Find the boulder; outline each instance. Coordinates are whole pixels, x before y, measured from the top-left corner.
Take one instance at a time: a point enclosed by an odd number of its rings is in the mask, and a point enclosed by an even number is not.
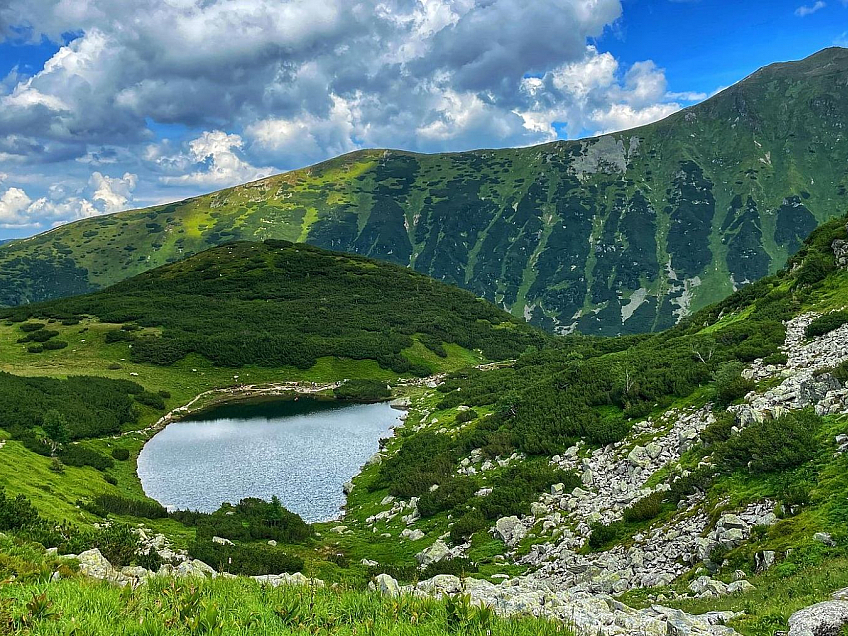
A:
[[[202,561],[196,560],[188,560],[181,563],[174,569],[173,573],[175,577],[214,578],[217,576],[217,572],[211,567]]]
[[[844,626],[848,625],[848,601],[825,601],[800,610],[791,615],[788,621],[789,627],[789,636],[839,636]]]
[[[380,574],[375,577],[373,582],[369,583],[369,588],[382,594],[387,596],[396,597],[400,595],[400,587],[397,580],[386,574]]]
[[[130,579],[115,569],[97,548],[81,552],[77,557],[80,571],[83,575],[99,580],[105,581],[123,586],[130,583]]]
[[[757,574],[765,571],[773,566],[775,562],[776,553],[774,551],[767,550],[755,553],[755,567]]]
[[[729,584],[726,589],[727,593],[730,594],[743,593],[755,590],[755,586],[746,580],[740,579]]]
[[[425,537],[425,533],[418,529],[407,529],[401,530],[400,537],[405,538],[411,541],[416,541]]]
[[[495,526],[495,531],[502,539],[507,546],[513,547],[526,535],[527,531],[517,516],[511,516],[498,519]]]
[[[415,557],[419,564],[423,568],[432,564],[443,560],[451,556],[451,552],[447,545],[441,540],[437,540],[434,544],[415,555]]]
[[[825,532],[816,532],[813,537],[814,540],[828,546],[836,546],[835,542],[830,534]]]
[[[212,542],[221,545],[233,545],[233,542],[225,538],[215,536],[212,537]]]
[[[349,495],[352,491],[354,487],[354,484],[350,481],[344,483],[343,488],[343,492],[345,495]]]

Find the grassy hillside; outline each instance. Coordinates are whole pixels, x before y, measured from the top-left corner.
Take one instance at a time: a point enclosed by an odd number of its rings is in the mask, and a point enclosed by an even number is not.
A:
[[[222,368],[250,365],[311,369],[319,359],[330,356],[359,360],[371,360],[395,372],[428,375],[441,367],[404,352],[422,344],[431,359],[448,359],[446,344],[479,351],[489,360],[505,360],[544,343],[547,337],[492,305],[462,291],[396,265],[282,241],[269,240],[264,243],[237,243],[225,245],[124,281],[100,293],[7,310],[6,317],[19,323],[27,318],[57,318],[69,324],[84,317],[95,317],[102,323],[124,324],[104,337],[105,342],[128,342],[131,361],[171,365],[195,354]],[[58,332],[50,339],[51,328],[37,322],[21,325],[21,330],[32,329],[21,339],[33,355],[62,347]]]
[[[440,573],[465,574],[496,581],[529,572],[555,586],[569,580],[568,559],[576,559],[579,572],[621,575],[602,566],[606,557],[657,541],[658,553],[699,518],[707,525],[689,530],[693,542],[709,537],[725,514],[757,506],[775,512],[768,523],[744,526],[750,532],[669,566],[677,578],[658,591],[624,587],[626,601],[637,605],[664,601],[684,609],[742,611],[732,625],[747,635],[771,634],[785,628],[788,613],[846,586],[846,454],[837,451],[836,436],[846,432],[845,416],[789,408],[741,423],[750,391],[760,396],[798,370],[787,365],[787,325],[809,311],[822,315],[808,323],[796,349],[848,324],[848,271],[837,266],[833,244],[847,239],[844,217],[813,231],[786,268],[695,314],[663,333],[603,339],[572,336],[548,341],[462,292],[444,289],[406,270],[355,257],[273,242],[262,245],[238,243],[147,273],[104,292],[27,308],[22,312],[73,323],[80,314],[132,321],[139,329],[85,317],[80,324],[49,323],[37,329],[31,319],[0,326],[3,362],[21,375],[64,375],[77,356],[91,364],[117,359],[120,367],[102,373],[126,375],[131,368],[132,383],[116,382],[109,405],[121,414],[127,399],[135,404],[135,419],[118,425],[129,435],[100,436],[76,444],[113,460],[101,466],[68,464],[62,473],[19,435],[0,448],[0,480],[10,493],[25,493],[48,520],[60,515],[84,528],[105,516],[167,533],[178,545],[244,573],[286,568],[361,589],[373,574],[388,572],[404,583]],[[418,308],[423,316],[455,298],[451,315],[482,319],[481,348],[490,334],[510,334],[525,348],[525,337],[546,347],[524,352],[513,365],[488,370],[461,370],[435,388],[406,388],[413,402],[407,423],[355,480],[341,528],[326,523],[307,530],[295,518],[267,525],[263,504],[246,502],[211,515],[169,514],[144,499],[131,462],[150,432],[137,431],[202,383],[227,383],[234,370],[214,366],[194,349],[170,366],[128,359],[138,343],[150,337],[194,347],[190,325],[208,312],[244,317],[247,332],[269,316],[240,304],[258,301],[238,281],[250,281],[276,302],[289,302],[295,321],[300,307],[335,306],[331,289],[351,291],[351,268],[361,276],[394,272],[399,286],[432,285],[416,306],[387,289],[383,299],[399,314]],[[126,539],[107,530],[80,530],[82,535],[33,519],[24,501],[13,504],[25,514],[0,514],[1,528],[17,537],[3,548],[0,566],[20,578],[0,591],[16,626],[53,634],[84,602],[87,626],[94,634],[122,628],[130,621],[149,620],[154,634],[164,625],[191,631],[190,621],[207,615],[220,629],[250,630],[238,608],[270,600],[284,610],[251,614],[269,632],[286,630],[278,623],[291,613],[309,630],[328,629],[329,615],[339,633],[358,632],[362,615],[345,613],[349,603],[357,604],[384,631],[401,633],[409,626],[391,618],[394,605],[363,594],[260,592],[251,581],[202,583],[199,601],[182,614],[178,606],[192,592],[173,583],[168,603],[150,606],[160,584],[119,596],[118,592],[72,579],[49,585],[42,599],[39,585],[58,565],[31,542],[38,541],[67,550],[86,542],[100,546],[111,558],[146,563],[152,557],[126,553]],[[725,585],[741,572],[755,586],[724,597],[694,597],[686,587],[706,572]],[[461,630],[450,616],[454,605],[413,609],[435,634]],[[411,338],[397,356],[420,346],[438,359],[424,322],[396,332]],[[49,329],[58,332],[42,342],[74,338],[67,348],[27,353],[33,342],[12,342]],[[419,570],[415,557],[440,539],[456,552],[444,560]],[[336,319],[341,340],[356,340],[370,312]],[[675,420],[685,413],[698,413],[699,427],[686,446],[680,445]],[[605,481],[629,488],[627,502],[592,511],[593,502],[611,497]],[[443,317],[442,342],[459,339],[468,323]],[[26,396],[16,401],[40,411],[71,412],[58,397],[48,405]],[[284,378],[280,369],[253,364],[239,369],[237,375]],[[510,542],[496,529],[505,519],[525,524],[526,534]],[[847,362],[809,377],[848,381]],[[316,291],[310,305],[284,296],[285,288]],[[491,631],[556,628],[553,625],[493,624]],[[762,572],[755,565],[763,550],[774,552],[775,566]],[[232,330],[212,320],[204,325],[225,338]],[[661,458],[674,448],[666,464],[647,459],[651,443]],[[130,609],[115,616],[107,610],[119,597]],[[306,262],[310,284],[298,279],[294,264]],[[47,434],[52,417],[32,422],[39,434]],[[215,301],[194,306],[209,290],[221,289]],[[307,370],[288,370],[308,379],[327,358]],[[222,547],[211,536],[236,540],[236,547]],[[750,368],[774,368],[764,376],[750,376]],[[322,283],[312,283],[316,271],[325,272]],[[223,606],[223,615],[213,615],[211,605]],[[410,522],[403,517],[411,509],[419,516]],[[280,537],[279,546],[268,546],[268,537]],[[319,329],[314,347],[325,346]],[[0,501],[0,511],[9,510],[9,500]]]
[[[558,142],[535,147],[430,155],[378,150],[356,152],[321,164],[177,203],[80,221],[0,248],[0,304],[12,305],[91,291],[226,241],[278,238],[390,260],[470,290],[545,328],[607,335],[662,330],[685,315],[722,298],[744,283],[777,271],[818,223],[846,212],[848,152],[847,50],[833,47],[799,62],[770,65],[703,103],[645,127],[590,139]]]

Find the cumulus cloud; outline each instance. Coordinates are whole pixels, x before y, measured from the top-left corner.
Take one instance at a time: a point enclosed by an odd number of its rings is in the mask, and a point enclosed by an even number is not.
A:
[[[190,172],[176,176],[162,176],[161,181],[166,184],[224,187],[261,178],[274,173],[274,169],[269,167],[259,168],[252,166],[240,156],[243,145],[242,138],[236,134],[230,134],[218,130],[205,132],[189,143],[187,153],[163,158],[165,163],[175,166],[194,168]]]
[[[10,187],[0,194],[0,228],[32,228],[41,229],[71,221],[102,214],[120,211],[129,208],[132,201],[132,194],[137,182],[136,174],[125,173],[122,177],[110,177],[93,171],[84,192],[67,188],[64,184],[55,184],[49,187],[47,195],[34,200],[20,187]]]
[[[805,17],[814,13],[826,7],[826,3],[822,0],[818,0],[812,4],[806,5],[802,5],[798,7],[795,11],[795,15],[799,17]]]
[[[22,166],[40,164],[45,172],[73,172],[79,185],[66,198],[79,215],[119,209],[132,203],[131,193],[140,189],[147,200],[162,200],[168,191],[189,194],[250,180],[363,147],[393,147],[426,152],[529,144],[558,138],[639,125],[666,115],[703,95],[669,92],[664,72],[648,60],[624,68],[614,56],[586,45],[622,16],[622,0],[143,0],[6,0],[0,3],[0,33],[26,34],[34,43],[46,37],[62,46],[36,73],[25,76],[14,70],[0,82],[0,162]],[[23,188],[36,202],[42,193]],[[43,209],[59,202],[47,195]],[[104,177],[105,170],[124,177]]]

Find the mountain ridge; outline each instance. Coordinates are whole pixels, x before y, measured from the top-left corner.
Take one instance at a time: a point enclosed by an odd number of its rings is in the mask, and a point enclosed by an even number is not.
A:
[[[577,140],[560,140],[532,147],[429,154],[387,150],[360,150],[308,167],[170,204],[77,222],[0,248],[0,304],[11,305],[90,291],[213,245],[236,239],[280,238],[392,261],[470,290],[549,330],[609,335],[660,330],[740,286],[777,270],[815,225],[843,213],[848,205],[848,145],[841,131],[848,125],[848,50],[832,47],[800,61],[768,65],[709,99],[658,122],[627,131]]]

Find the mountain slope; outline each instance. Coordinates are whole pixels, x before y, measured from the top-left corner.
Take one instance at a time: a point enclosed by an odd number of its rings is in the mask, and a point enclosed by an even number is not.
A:
[[[404,352],[419,342],[437,359],[447,357],[444,343],[479,350],[493,361],[515,357],[532,345],[542,345],[547,336],[474,295],[393,264],[274,239],[259,243],[240,242],[223,245],[126,280],[100,292],[7,310],[6,315],[17,321],[31,316],[73,318],[94,316],[104,323],[133,323],[107,335],[107,342],[130,342],[132,360],[168,366],[190,354],[200,354],[215,365],[236,367],[246,364],[274,367],[290,366],[308,370],[323,356],[376,361],[383,367],[401,373],[429,374],[435,369],[411,361]],[[32,331],[31,337],[47,330]]]
[[[357,152],[314,166],[177,203],[86,220],[0,247],[0,304],[11,305],[90,291],[220,243],[237,239],[281,238],[393,261],[465,288],[549,329],[613,334],[665,329],[683,316],[730,293],[737,286],[776,271],[818,223],[844,212],[848,201],[848,50],[832,47],[799,62],[770,65],[701,104],[644,127],[585,140],[556,142],[537,147],[431,155],[375,150]]]

